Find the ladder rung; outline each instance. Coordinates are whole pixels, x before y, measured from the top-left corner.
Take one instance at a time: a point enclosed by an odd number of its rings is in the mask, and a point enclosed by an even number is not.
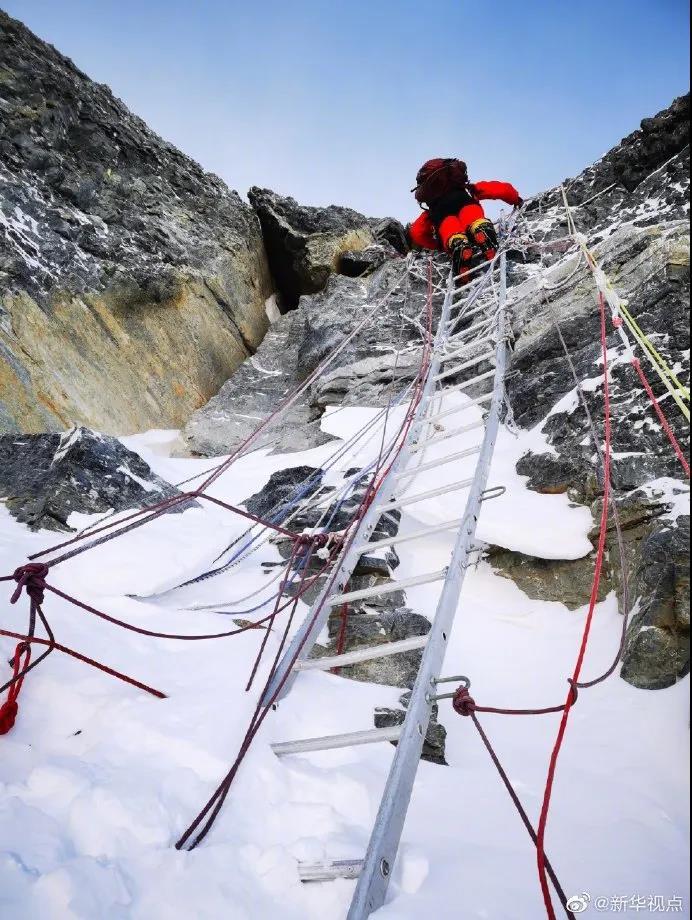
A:
[[[492,321],[492,317],[482,320],[467,327],[452,335],[447,337],[445,344],[447,347],[453,343],[462,342],[470,334],[486,326]]]
[[[457,482],[453,484],[440,487],[402,499],[389,503],[383,504],[377,507],[384,512],[416,503],[423,500],[469,487],[473,482],[473,477],[465,480]]]
[[[496,372],[494,368],[469,380],[457,385],[446,388],[443,392],[449,393],[450,392],[461,391],[477,383],[494,376]]]
[[[467,319],[487,310],[485,303],[467,312],[459,314],[449,320],[449,325],[452,326],[458,325],[459,321],[463,319]],[[457,301],[456,303],[452,303],[452,308],[460,305],[464,301]],[[463,333],[464,329],[459,331]]]
[[[298,873],[301,882],[305,883],[336,880],[340,878],[349,879],[356,879],[360,874],[364,864],[364,859],[353,859],[351,860],[338,860],[313,863],[302,862],[298,863]]]
[[[494,341],[493,336],[485,336],[478,339],[471,340],[459,348],[442,354],[440,361],[444,363],[457,357],[472,348],[476,346],[489,343]]]
[[[428,639],[427,635],[423,635],[361,648],[345,653],[333,656],[301,660],[296,661],[293,670],[299,671],[314,670],[329,670],[335,667],[340,667],[385,657],[408,651],[416,650],[424,647]]]
[[[448,455],[440,459],[416,466],[412,469],[408,470],[396,475],[395,479],[410,478],[421,472],[441,466],[459,459],[468,457],[480,452],[481,446],[479,445],[463,451]]]
[[[398,581],[394,581],[364,589],[357,590],[329,597],[326,604],[332,607],[349,602],[392,593],[405,588],[429,583],[443,579],[446,575],[447,568],[438,571]]]
[[[314,863],[298,862],[298,872],[300,881],[304,883],[335,880],[339,878],[354,879],[358,877],[365,861],[360,859],[326,860]]]
[[[454,519],[439,525],[435,525],[404,535],[399,535],[383,539],[373,543],[366,543],[361,545],[356,548],[356,552],[363,553],[416,540],[430,534],[443,531],[457,527],[461,524],[463,519]]]
[[[275,756],[283,756],[296,753],[314,752],[389,741],[396,741],[401,733],[401,726],[395,726],[387,728],[372,729],[348,733],[291,741],[275,743],[270,746]]]
[[[457,435],[484,427],[486,421],[482,418],[480,421],[464,426],[462,426],[447,432],[427,438],[413,446],[411,449],[411,453],[424,449],[431,445],[441,442]]]
[[[426,417],[425,421],[429,424],[440,419],[465,410],[473,406],[479,405],[492,399],[494,393],[490,392],[467,402],[436,414],[432,416]],[[435,397],[437,398],[440,394],[436,392]],[[449,392],[448,389],[442,392]]]
[[[435,381],[438,381],[454,375],[464,370],[494,358],[496,354],[492,351],[477,356],[462,364],[439,373],[434,377]]]
[[[446,341],[447,345],[455,340],[459,341],[478,330],[486,326],[492,322],[493,316],[487,317],[461,330],[453,336],[448,337]]]

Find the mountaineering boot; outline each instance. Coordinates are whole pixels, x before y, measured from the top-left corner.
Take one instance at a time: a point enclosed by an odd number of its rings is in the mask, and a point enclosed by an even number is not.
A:
[[[453,272],[458,286],[462,286],[468,282],[468,273],[474,262],[475,249],[468,237],[465,233],[455,233],[449,239],[447,243],[447,248],[451,256]]]
[[[498,247],[498,240],[496,231],[492,222],[486,218],[480,218],[472,223],[468,229],[467,233],[470,239],[481,251],[485,259],[489,261],[495,257]]]

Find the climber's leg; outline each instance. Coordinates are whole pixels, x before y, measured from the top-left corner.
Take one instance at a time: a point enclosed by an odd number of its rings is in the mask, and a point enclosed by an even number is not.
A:
[[[465,229],[460,220],[458,215],[454,214],[444,218],[439,225],[438,230],[438,235],[443,248],[449,251],[449,241],[455,234],[464,233]]]
[[[462,211],[460,218],[465,217],[462,221],[465,225],[465,231],[470,239],[480,250],[486,260],[490,261],[495,257],[498,247],[498,239],[496,230],[492,222],[486,218],[480,206],[480,215],[476,214],[463,215],[465,211],[469,211],[476,206],[469,206]]]
[[[438,229],[438,235],[445,249],[451,255],[453,271],[460,284],[465,283],[465,277],[468,273],[473,255],[473,248],[467,236],[463,230],[463,225],[458,215],[451,215],[443,219]]]
[[[451,256],[452,262],[453,273],[460,286],[467,283],[470,269],[474,263],[474,258],[476,251],[470,241],[466,234],[457,232],[448,238],[447,245],[448,250]]]

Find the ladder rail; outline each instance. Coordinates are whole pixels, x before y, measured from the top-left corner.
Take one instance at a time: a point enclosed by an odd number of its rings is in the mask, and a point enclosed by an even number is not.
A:
[[[383,904],[396,857],[424,741],[432,711],[435,681],[439,677],[450,632],[455,616],[471,550],[499,427],[504,395],[504,380],[507,362],[505,306],[506,302],[506,255],[504,250],[500,256],[499,308],[497,318],[498,329],[493,397],[487,419],[486,432],[464,514],[464,524],[459,532],[414,686],[362,868],[346,920],[364,920]]]

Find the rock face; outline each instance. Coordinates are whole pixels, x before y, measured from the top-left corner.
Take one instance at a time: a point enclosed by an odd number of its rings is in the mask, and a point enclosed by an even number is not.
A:
[[[252,187],[247,195],[259,217],[272,273],[281,296],[283,308],[287,310],[295,308],[301,295],[317,293],[324,288],[331,274],[339,272],[356,277],[370,271],[395,251],[402,251],[402,227],[392,219],[378,220],[368,218],[348,208],[335,206],[320,208],[300,205],[293,198],[281,196],[271,190]],[[368,255],[358,259],[356,255],[367,249]]]
[[[636,594],[641,600],[629,632],[622,671],[622,677],[640,688],[653,689],[665,688],[689,671],[690,587],[689,560],[690,526],[687,517],[681,519],[676,526],[667,526],[650,530],[639,546],[633,580]]]
[[[405,606],[405,592],[397,591],[350,604],[346,610],[338,609],[332,612],[327,623],[328,643],[315,645],[311,654],[314,658],[334,655],[368,646],[375,646],[427,634],[430,630],[430,621]],[[304,506],[306,501],[315,497],[320,488],[327,499],[333,488],[322,486],[323,471],[304,466],[285,469],[272,475],[263,488],[245,501],[245,506],[254,514],[272,517],[280,507],[285,518],[289,503],[299,502],[304,505],[293,510],[290,526],[297,531],[325,525],[333,534],[345,528],[364,495],[365,483],[356,489],[346,502],[327,501],[324,509]],[[412,689],[422,659],[422,650],[413,650],[340,667],[339,676],[361,681]],[[358,590],[391,581],[391,571],[400,563],[394,549],[390,548],[383,557],[362,555],[349,582],[349,590]],[[446,731],[437,721],[436,713],[429,726],[422,757],[437,763],[444,763]],[[374,542],[398,532],[400,513],[395,511],[381,517],[369,540]],[[375,722],[377,727],[400,725],[405,715],[404,709],[376,711]],[[327,583],[327,576],[321,576],[303,597],[307,603],[312,603]],[[291,556],[292,545],[287,541],[278,541],[278,547],[285,559]],[[322,567],[324,561],[314,560],[308,571],[314,571]],[[349,470],[345,478],[353,477],[359,470]],[[400,699],[405,708],[405,695]]]
[[[690,97],[683,97],[631,135],[596,164],[565,185],[579,231],[586,233],[591,249],[618,292],[628,300],[630,310],[684,383],[689,386],[689,149],[686,145]],[[524,456],[518,467],[530,487],[543,492],[567,492],[575,501],[590,505],[597,521],[603,497],[596,454],[555,322],[559,323],[602,443],[603,372],[600,357],[600,322],[593,281],[588,270],[578,270],[577,258],[559,250],[543,254],[552,291],[538,288],[537,269],[539,257],[530,243],[560,240],[568,232],[559,190],[555,188],[527,208],[526,237],[529,247],[512,268],[514,285],[510,293],[516,342],[508,388],[516,421],[523,427],[540,427],[554,453]],[[681,574],[689,555],[683,548],[690,518],[673,515],[674,491],[685,491],[684,475],[614,328],[607,324],[613,416],[613,485],[625,532],[628,573],[637,610],[630,627],[621,676],[638,687],[668,687],[686,672],[689,653],[689,607],[684,598],[685,579]],[[586,603],[592,560],[551,564],[504,552],[496,555],[500,570],[515,577],[530,596],[553,599],[569,585],[572,606]],[[651,367],[641,359],[684,450],[689,456],[689,429]],[[618,587],[617,549],[612,532],[609,541],[610,567],[603,588]]]
[[[192,411],[211,397],[239,364],[257,349],[267,327],[264,305],[272,287],[256,214],[220,181],[153,133],[103,86],[94,83],[61,54],[0,11],[0,411],[0,431],[41,432],[83,423],[116,433],[183,424]]]
[[[179,494],[178,490],[154,474],[144,460],[115,439],[84,428],[76,428],[61,434],[21,435],[0,435],[0,495],[13,516],[33,529],[70,530],[67,520],[73,512],[92,514],[111,510],[118,511],[151,505]],[[187,502],[175,507],[179,511],[191,504]]]
[[[257,444],[271,445],[278,450],[296,450],[316,446],[328,439],[318,425],[326,405],[384,405],[399,394],[415,376],[420,365],[420,315],[424,302],[425,283],[420,281],[407,288],[403,261],[389,259],[368,277],[355,279],[331,274],[323,292],[301,297],[299,307],[275,321],[254,357],[249,358],[208,404],[193,415],[185,429],[185,437],[192,453],[212,456],[227,453],[244,440],[255,428],[260,419],[271,412],[288,393],[294,390],[361,321],[368,320],[361,333],[348,343],[315,384],[308,387],[283,419],[280,429],[271,427]]]

